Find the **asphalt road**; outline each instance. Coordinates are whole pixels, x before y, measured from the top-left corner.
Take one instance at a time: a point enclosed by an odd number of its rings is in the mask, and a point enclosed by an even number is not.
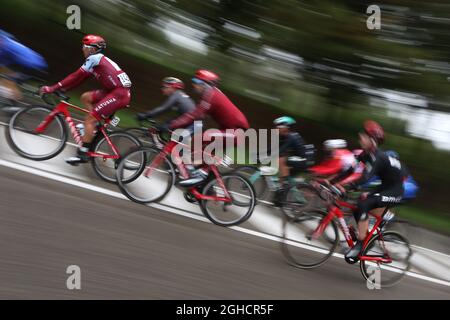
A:
[[[306,271],[293,268],[285,263],[276,242],[155,209],[44,178],[0,166],[0,299],[318,299],[450,299],[449,287],[409,277],[393,288],[370,291],[366,286],[357,266],[348,265],[341,259],[333,258],[321,268]],[[66,269],[70,264],[81,267],[81,290],[68,290],[66,286]]]

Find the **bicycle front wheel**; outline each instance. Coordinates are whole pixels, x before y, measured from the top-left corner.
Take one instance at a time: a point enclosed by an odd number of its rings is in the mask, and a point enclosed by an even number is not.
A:
[[[108,133],[108,137],[119,152],[120,158],[116,159],[111,159],[113,158],[106,159],[102,157],[94,157],[92,160],[92,166],[97,175],[104,180],[110,182],[116,182],[116,171],[122,156],[134,150],[138,149],[142,146],[139,140],[132,135],[125,132],[118,132]],[[105,137],[101,136],[93,145],[92,151],[96,153],[108,155],[114,154],[113,153],[112,149]],[[132,166],[129,169],[133,171],[135,175],[139,175],[144,166],[144,158],[139,159],[133,159],[138,162],[129,163],[125,163],[126,166]],[[133,176],[129,176],[128,179],[133,179]]]
[[[408,240],[398,233],[394,231],[386,231],[379,234],[375,235],[368,243],[361,255],[362,257],[377,258],[389,258],[393,261],[389,263],[370,261],[364,260],[360,260],[360,270],[365,280],[373,286],[386,287],[391,287],[399,282],[410,268],[410,259],[412,252]]]
[[[298,183],[298,184],[290,186],[283,196],[283,199],[281,205],[282,212],[286,215],[292,218],[297,215],[301,214],[306,211],[311,210],[318,209],[322,209],[323,206],[318,205],[321,200],[316,191],[311,185],[304,183]]]
[[[22,109],[12,116],[10,120],[9,125],[6,129],[6,136],[9,146],[18,154],[22,157],[38,161],[50,159],[56,156],[64,149],[67,138],[67,129],[61,116],[56,115],[52,121],[48,123],[43,132],[38,134],[34,131],[51,113],[52,109],[42,106],[33,106],[33,107]]]
[[[335,250],[339,242],[339,238],[337,226],[333,220],[327,225],[323,225],[323,231],[315,235],[315,231],[320,227],[327,213],[320,210],[313,210],[294,217],[284,216],[283,223],[283,231],[282,252],[288,263],[298,268],[307,269],[317,267],[321,265],[327,261]]]
[[[123,131],[134,136],[141,142],[144,147],[154,147],[155,144],[149,134],[149,130],[144,128],[131,127],[133,128],[128,128]]]
[[[119,164],[116,174],[117,183],[121,191],[126,197],[135,202],[144,204],[158,201],[165,197],[172,187],[175,180],[175,173],[173,165],[167,158],[160,155],[160,151],[153,148],[145,147],[138,150],[132,151],[123,157]],[[144,168],[141,170],[135,165],[144,159]]]
[[[222,176],[223,184],[226,188],[231,198],[231,202],[227,202],[215,200],[200,200],[200,206],[203,213],[212,223],[222,226],[232,226],[240,224],[249,219],[254,209],[256,203],[255,192],[252,185],[248,180],[241,176],[236,174],[228,174]],[[226,193],[222,186],[217,179],[213,179],[203,188],[202,195],[217,197],[225,197]]]

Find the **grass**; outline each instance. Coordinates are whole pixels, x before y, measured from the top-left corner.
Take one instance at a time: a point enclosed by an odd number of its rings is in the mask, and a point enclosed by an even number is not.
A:
[[[448,235],[450,235],[450,219],[443,213],[410,205],[406,205],[400,207],[398,215],[403,218],[426,228]]]

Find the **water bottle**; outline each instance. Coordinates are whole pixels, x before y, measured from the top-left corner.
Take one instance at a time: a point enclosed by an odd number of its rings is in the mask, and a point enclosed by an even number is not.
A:
[[[76,127],[81,137],[82,136],[84,135],[84,124],[82,123],[80,123],[76,125]]]

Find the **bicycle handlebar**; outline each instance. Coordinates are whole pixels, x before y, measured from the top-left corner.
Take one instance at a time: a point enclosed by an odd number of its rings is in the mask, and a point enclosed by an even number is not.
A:
[[[50,105],[54,105],[56,104],[55,101],[51,101],[48,97],[52,95],[55,95],[65,101],[69,101],[70,97],[66,96],[63,92],[59,90],[56,90],[52,93],[43,93],[41,96],[42,100],[46,103]],[[40,92],[41,88],[39,88],[37,94],[40,95]]]

